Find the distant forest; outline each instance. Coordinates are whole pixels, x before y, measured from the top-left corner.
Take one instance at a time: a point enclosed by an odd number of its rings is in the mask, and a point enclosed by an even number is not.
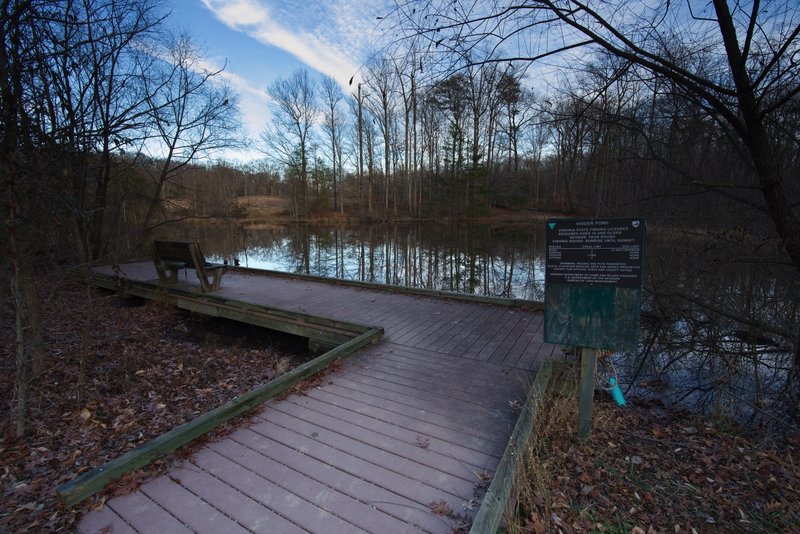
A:
[[[796,385],[800,361],[800,7],[793,1],[728,5],[716,0],[699,15],[684,13],[667,2],[650,10],[634,2],[606,2],[596,12],[578,2],[533,1],[531,9],[487,3],[485,12],[469,14],[455,2],[399,2],[388,30],[396,37],[351,80],[335,80],[300,70],[269,85],[272,120],[259,139],[247,140],[241,127],[237,96],[219,71],[209,71],[191,36],[171,32],[164,9],[154,0],[4,0],[0,9],[0,170],[4,255],[0,298],[12,302],[18,337],[14,350],[22,389],[29,374],[40,370],[37,273],[57,266],[115,262],[142,252],[147,241],[169,222],[242,216],[235,203],[238,196],[279,195],[288,199],[294,221],[336,212],[362,220],[488,216],[497,207],[585,216],[643,216],[663,244],[648,258],[648,291],[660,313],[703,321],[709,316],[735,322],[737,332],[764,334],[793,358],[786,369]],[[554,31],[566,40],[543,43],[520,57],[503,46],[520,36],[552,35]],[[535,80],[530,65],[561,52],[569,53],[550,80]],[[251,163],[224,163],[223,154],[246,146],[256,147],[265,157]],[[725,278],[719,287],[706,282]]]
[[[439,14],[436,2],[396,21],[407,37],[374,57],[349,83],[301,70],[268,86],[272,118],[259,139],[246,139],[240,124],[237,94],[223,81],[222,71],[209,71],[190,35],[173,35],[165,25],[165,12],[150,0],[73,2],[37,1],[5,2],[0,25],[3,30],[2,79],[3,232],[20,267],[43,256],[75,263],[129,254],[117,246],[121,234],[135,235],[139,246],[174,213],[171,201],[191,199],[196,217],[236,214],[232,202],[239,195],[280,195],[288,198],[296,221],[337,211],[365,219],[489,216],[495,207],[592,216],[642,215],[666,227],[690,231],[739,232],[775,245],[774,252],[800,269],[798,208],[800,164],[796,8],[752,13],[760,31],[742,25],[740,13],[717,14],[750,34],[748,46],[734,70],[725,52],[726,33],[691,32],[697,22],[663,28],[660,39],[632,24],[628,54],[601,40],[577,60],[574,56],[545,84],[532,78],[531,61],[506,60],[501,48],[479,40],[432,39],[424,22]],[[246,146],[257,148],[264,158],[247,163],[225,163],[224,155]],[[447,31],[463,36],[474,22],[453,18]],[[750,80],[750,96],[742,93],[740,77]]]

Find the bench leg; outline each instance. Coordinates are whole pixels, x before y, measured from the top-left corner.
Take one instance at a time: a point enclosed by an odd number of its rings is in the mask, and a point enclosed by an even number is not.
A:
[[[208,292],[212,291],[211,286],[207,277],[205,273],[201,272],[200,270],[196,270],[196,273],[201,285],[202,292]]]
[[[178,277],[179,269],[169,269],[169,273],[164,269],[157,269],[159,279],[163,284],[168,285],[174,284],[178,281]]]
[[[206,272],[202,272],[199,270],[195,270],[200,283],[203,292],[210,292],[218,290],[220,286],[223,270],[219,269],[214,269],[211,274],[211,279],[209,282],[209,274]]]
[[[222,276],[222,272],[223,271],[219,270],[213,274],[212,281],[212,291],[217,290],[219,289]]]

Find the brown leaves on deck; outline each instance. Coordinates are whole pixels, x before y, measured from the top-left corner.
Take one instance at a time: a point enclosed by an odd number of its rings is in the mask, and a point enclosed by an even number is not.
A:
[[[634,402],[631,409],[621,409],[610,403],[596,403],[592,437],[584,443],[576,439],[576,403],[561,399],[544,426],[535,431],[537,436],[531,447],[532,456],[525,473],[520,498],[520,512],[517,527],[523,532],[631,532],[652,533],[731,532],[792,532],[800,522],[800,471],[798,464],[798,440],[790,439],[779,444],[761,442],[730,426],[716,425],[685,412],[667,410],[656,403]]]
[[[466,534],[470,529],[472,521],[469,513],[473,511],[478,503],[477,499],[473,498],[462,503],[462,507],[465,513],[456,513],[446,501],[442,500],[430,502],[428,506],[432,514],[446,518],[451,527],[450,534]]]
[[[433,514],[448,517],[452,515],[452,510],[448,504],[443,500],[438,501],[434,501],[429,504],[430,509]]]
[[[94,293],[91,312],[95,319],[88,346],[88,358],[84,386],[78,387],[80,357],[87,318],[85,286],[55,279],[43,280],[39,287],[55,290],[42,309],[46,351],[46,371],[31,382],[28,436],[23,440],[4,439],[0,447],[0,532],[72,530],[78,511],[59,511],[54,492],[60,484],[206,412],[287,370],[286,355],[246,339],[223,341],[209,324],[197,321],[171,307],[150,303],[134,305],[108,293]],[[13,393],[14,359],[7,353],[0,363],[1,413],[7,413]],[[149,475],[164,469],[169,462],[161,460],[125,477],[108,491],[116,493],[130,491]],[[9,305],[0,324],[0,345],[12,348],[13,322]],[[83,511],[104,500],[102,495],[78,508]],[[8,418],[0,420],[1,435],[8,436]],[[177,451],[186,455],[189,446]]]

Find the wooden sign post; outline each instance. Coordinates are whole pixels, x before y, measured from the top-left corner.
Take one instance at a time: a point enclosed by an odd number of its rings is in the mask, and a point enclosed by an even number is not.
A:
[[[591,432],[596,349],[636,351],[638,347],[645,234],[645,221],[639,218],[615,218],[611,219],[555,219],[546,221],[545,331],[544,337],[547,342],[581,347],[581,381],[579,399],[579,438],[587,439]]]
[[[578,435],[578,439],[586,439],[590,436],[591,432],[593,416],[593,405],[594,381],[596,366],[596,349],[583,347],[580,352],[581,364],[581,369],[579,390]]]

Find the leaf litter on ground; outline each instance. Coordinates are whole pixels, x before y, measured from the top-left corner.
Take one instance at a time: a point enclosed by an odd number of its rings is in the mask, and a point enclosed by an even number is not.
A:
[[[0,445],[0,532],[41,531],[71,531],[82,513],[105,502],[111,496],[130,492],[148,477],[164,472],[175,458],[190,454],[197,442],[122,478],[101,494],[68,511],[60,508],[54,492],[59,485],[212,409],[304,362],[305,355],[292,355],[262,339],[230,338],[226,333],[218,334],[216,328],[170,306],[153,302],[125,300],[111,293],[92,291],[90,300],[85,285],[54,275],[41,279],[38,287],[48,287],[49,295],[43,295],[42,315],[45,368],[29,385],[28,433],[23,439],[12,439],[10,415],[0,420],[3,439]],[[0,392],[4,414],[10,414],[14,391],[15,361],[13,355],[13,311],[7,302],[0,330],[3,354],[0,364]],[[205,435],[205,440],[214,439],[247,420],[247,414]],[[86,355],[85,374],[81,383],[81,353]]]
[[[595,403],[592,434],[586,442],[577,439],[577,401],[571,396],[556,396],[535,427],[525,468],[519,475],[518,516],[509,520],[508,531],[526,533],[560,532],[715,533],[796,532],[800,521],[800,472],[798,468],[799,436],[784,436],[779,439],[759,435],[756,430],[739,428],[727,422],[700,417],[684,410],[668,409],[657,401],[633,399],[629,408],[621,408],[603,396]]]

